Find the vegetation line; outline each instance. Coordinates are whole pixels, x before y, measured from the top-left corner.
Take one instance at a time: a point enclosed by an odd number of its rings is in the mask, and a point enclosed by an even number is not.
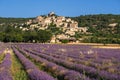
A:
[[[5,56],[4,53],[0,53],[0,64],[1,64]]]
[[[28,80],[28,78],[27,74],[24,69],[22,65],[19,60],[18,60],[16,55],[13,53],[11,53],[12,60],[11,73],[12,71],[13,80]]]

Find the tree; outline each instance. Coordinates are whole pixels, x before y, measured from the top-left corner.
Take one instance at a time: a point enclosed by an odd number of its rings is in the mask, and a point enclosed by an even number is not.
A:
[[[0,35],[0,41],[2,42],[4,39],[5,33],[1,32]]]
[[[49,31],[43,30],[39,30],[37,34],[38,40],[40,42],[45,43],[43,42],[48,42],[51,38],[52,37],[52,33]]]
[[[59,40],[63,43],[68,43],[70,41],[68,39]]]
[[[56,24],[51,23],[48,27],[48,31],[49,29],[53,34],[57,34],[63,32],[59,29],[61,28],[56,27]]]
[[[37,41],[38,40],[37,37],[37,32],[35,31],[25,31],[23,34],[23,39],[24,37],[23,41],[26,42],[33,42],[33,40]]]

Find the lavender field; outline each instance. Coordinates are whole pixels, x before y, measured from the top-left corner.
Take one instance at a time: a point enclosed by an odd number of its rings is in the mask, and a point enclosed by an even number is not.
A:
[[[30,43],[28,44],[23,43],[15,44],[9,43],[3,44],[5,43],[0,43],[0,80],[120,80],[120,49],[99,48],[95,48],[92,46],[85,45],[65,44],[34,44]]]

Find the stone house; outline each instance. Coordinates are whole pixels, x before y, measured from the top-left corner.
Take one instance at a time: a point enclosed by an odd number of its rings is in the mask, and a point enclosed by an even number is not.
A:
[[[68,30],[64,33],[69,35],[72,36],[76,35],[75,34],[75,32],[74,31],[70,31]]]
[[[38,16],[36,19],[37,22],[41,22],[44,18],[42,16]]]
[[[119,23],[112,23],[107,26],[109,26],[114,27]]]
[[[86,33],[88,29],[87,27],[78,27],[78,30],[81,32]]]
[[[70,23],[70,28],[74,28],[72,27],[77,28],[78,27],[78,23],[74,22],[76,23]]]

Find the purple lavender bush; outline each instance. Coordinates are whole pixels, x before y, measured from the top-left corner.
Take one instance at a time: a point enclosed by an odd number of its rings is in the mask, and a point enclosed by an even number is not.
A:
[[[11,60],[11,56],[8,52],[5,56],[5,57],[3,61],[0,65],[0,80],[13,80],[11,74],[10,74]]]
[[[53,77],[44,72],[39,70],[33,63],[21,54],[17,49],[13,48],[14,51],[17,56],[20,60],[24,66],[27,72],[29,77],[30,77],[31,80],[55,80]]]

